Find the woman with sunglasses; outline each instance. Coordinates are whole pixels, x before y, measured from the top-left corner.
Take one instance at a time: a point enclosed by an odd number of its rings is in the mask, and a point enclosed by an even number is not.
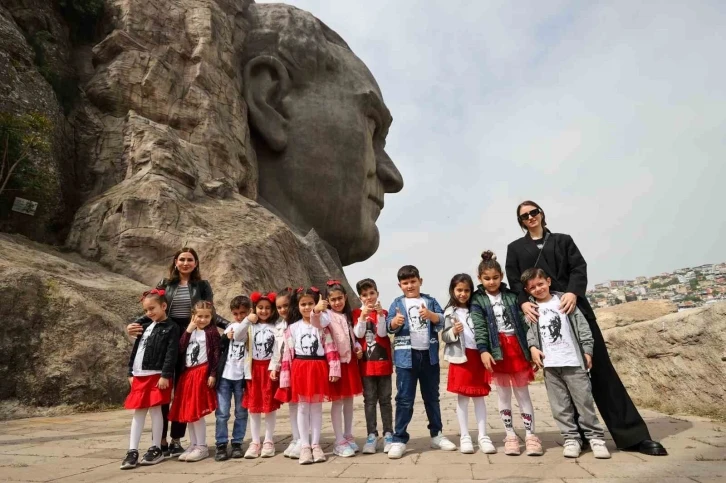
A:
[[[563,294],[560,298],[562,312],[570,315],[577,307],[582,311],[592,332],[594,340],[593,362],[590,374],[594,399],[609,430],[618,448],[636,451],[652,456],[667,455],[666,451],[660,443],[652,441],[647,427],[627,392],[610,360],[602,334],[597,324],[595,314],[586,297],[587,281],[587,264],[571,236],[548,231],[544,210],[536,203],[528,200],[520,203],[517,209],[517,222],[526,235],[508,245],[505,271],[511,288],[519,294],[518,301],[528,321],[535,322],[539,317],[537,305],[530,301],[520,280],[522,273],[529,268],[542,268],[552,279],[552,290]]]

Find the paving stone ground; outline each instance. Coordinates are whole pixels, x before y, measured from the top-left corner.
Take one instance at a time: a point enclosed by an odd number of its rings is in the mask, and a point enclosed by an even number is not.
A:
[[[697,417],[665,415],[654,411],[640,410],[654,438],[663,442],[671,454],[666,457],[649,457],[635,453],[617,451],[608,435],[608,446],[614,456],[609,460],[596,460],[588,450],[575,460],[562,458],[562,440],[552,419],[543,384],[534,384],[531,388],[535,409],[537,432],[543,442],[545,453],[542,457],[504,456],[502,442],[504,435],[498,416],[494,392],[487,398],[489,434],[500,451],[494,455],[475,454],[471,455],[429,449],[429,439],[423,405],[419,398],[416,404],[414,420],[409,430],[413,437],[402,460],[390,460],[382,453],[345,458],[332,456],[332,432],[328,403],[324,407],[323,447],[328,455],[327,463],[303,466],[282,456],[282,452],[289,441],[289,423],[286,406],[278,412],[275,442],[278,454],[274,458],[251,460],[240,459],[219,463],[210,458],[194,464],[169,460],[155,466],[120,471],[119,466],[127,448],[131,414],[124,410],[46,418],[34,418],[0,423],[0,481],[67,482],[201,483],[224,482],[296,482],[392,483],[397,481],[436,482],[465,482],[478,481],[524,483],[587,483],[591,482],[698,483],[726,483],[726,425]],[[458,445],[458,428],[455,411],[456,397],[446,392],[442,381],[442,410],[445,434]],[[357,439],[361,447],[365,438],[365,423],[361,398],[356,398],[354,426]],[[208,443],[214,444],[214,416],[208,416]],[[150,446],[150,419],[142,437],[141,448]],[[470,408],[470,428],[476,428],[472,408]],[[518,433],[522,436],[521,421],[517,421]]]

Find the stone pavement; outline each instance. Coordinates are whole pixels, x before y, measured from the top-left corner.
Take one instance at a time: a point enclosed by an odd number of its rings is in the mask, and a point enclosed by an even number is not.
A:
[[[324,408],[323,446],[329,457],[326,463],[304,466],[281,455],[289,440],[289,423],[286,406],[279,411],[276,433],[277,456],[267,459],[247,460],[241,459],[218,463],[211,458],[195,463],[186,463],[169,460],[155,466],[120,471],[119,466],[127,447],[131,413],[123,410],[48,418],[34,418],[0,423],[0,481],[115,482],[159,483],[264,482],[326,483],[334,480],[349,483],[411,481],[426,483],[479,481],[502,482],[582,483],[591,482],[713,483],[726,481],[726,425],[695,417],[673,417],[647,410],[642,411],[653,437],[663,442],[671,456],[657,458],[617,451],[608,439],[608,445],[613,455],[612,460],[595,460],[590,451],[585,452],[576,461],[562,458],[561,440],[550,413],[543,384],[534,384],[531,389],[534,402],[537,430],[545,448],[545,455],[540,457],[508,456],[503,455],[503,434],[496,407],[496,393],[487,398],[490,434],[500,452],[496,455],[449,453],[430,449],[423,404],[418,399],[407,453],[400,461],[389,460],[384,454],[360,455],[353,458],[340,458],[331,455],[332,431],[327,403]],[[455,396],[445,392],[445,377],[442,377],[442,408],[445,433],[458,445]],[[354,423],[359,445],[365,438],[365,425],[361,398],[357,398]],[[141,442],[142,453],[150,444],[150,421],[147,417],[147,427]],[[213,444],[214,417],[207,417],[208,443]],[[469,426],[476,429],[472,407]],[[514,426],[521,429],[521,420]]]

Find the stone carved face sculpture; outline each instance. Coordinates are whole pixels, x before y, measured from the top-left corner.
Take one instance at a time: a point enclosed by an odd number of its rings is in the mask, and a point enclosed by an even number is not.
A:
[[[374,77],[339,36],[310,14],[289,5],[251,5],[248,12],[250,31],[245,41],[243,84],[243,94],[249,110],[249,122],[257,158],[259,174],[258,190],[260,202],[304,235],[314,228],[320,237],[335,248],[343,265],[367,259],[377,250],[380,235],[375,224],[384,203],[384,194],[398,192],[404,187],[401,175],[385,151],[385,141],[392,119]]]

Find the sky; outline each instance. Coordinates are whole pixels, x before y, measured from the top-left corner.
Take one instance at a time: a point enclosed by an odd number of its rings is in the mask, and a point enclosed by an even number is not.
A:
[[[375,76],[394,119],[387,140],[387,151],[405,178],[403,192],[388,195],[378,224],[382,240],[375,256],[344,269],[351,284],[366,276],[376,279],[384,303],[399,295],[395,272],[404,264],[417,265],[424,280],[423,289],[445,304],[450,277],[463,271],[475,277],[481,251],[491,248],[504,264],[507,244],[523,235],[515,220],[517,203],[528,198],[543,206],[551,231],[571,234],[588,263],[589,286],[608,280],[650,276],[683,267],[726,261],[726,210],[723,199],[726,176],[726,6],[722,1],[576,1],[340,0],[291,0],[284,2],[309,11],[342,36]]]

